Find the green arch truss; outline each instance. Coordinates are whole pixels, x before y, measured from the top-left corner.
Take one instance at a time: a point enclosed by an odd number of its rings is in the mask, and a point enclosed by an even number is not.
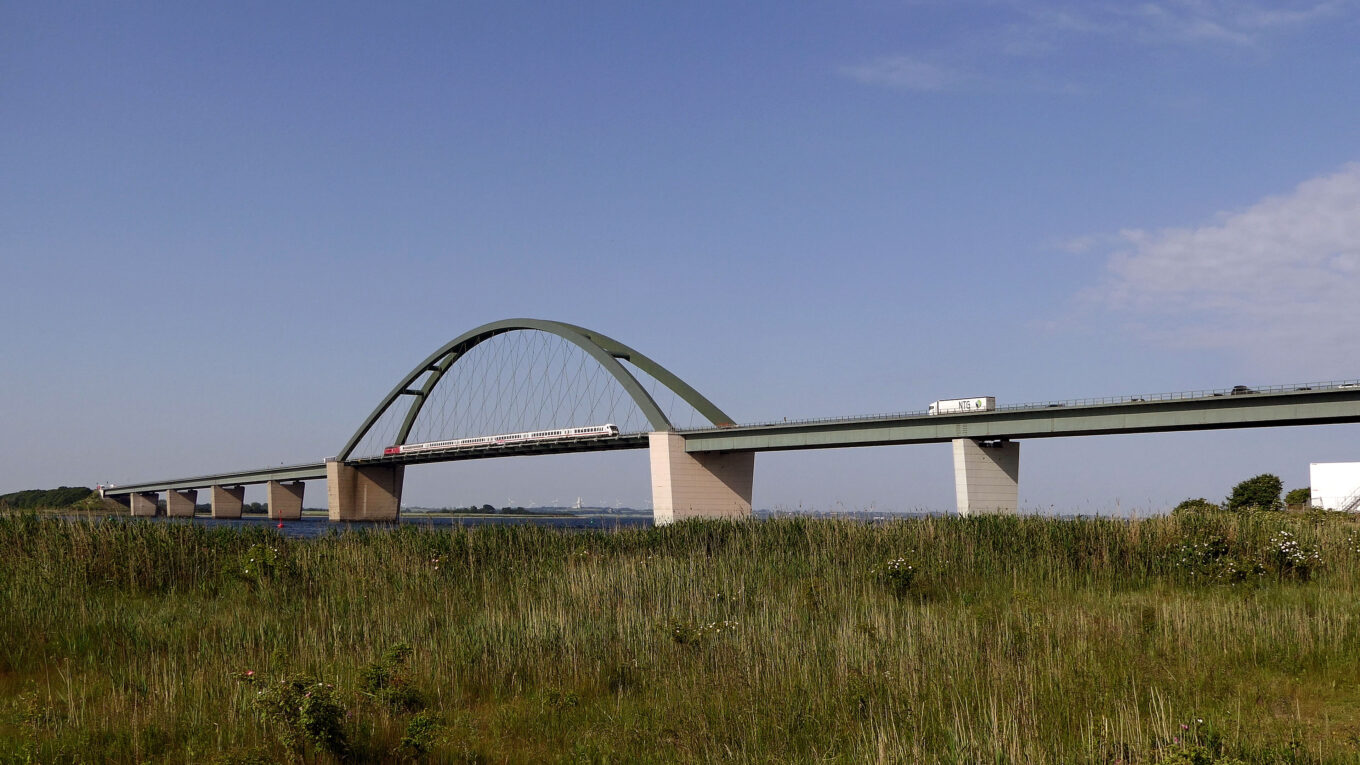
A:
[[[654,429],[659,431],[673,429],[669,419],[635,377],[619,361],[626,360],[663,384],[717,427],[732,426],[732,419],[686,383],[645,355],[605,335],[574,325],[548,320],[526,319],[507,319],[486,324],[469,331],[443,346],[418,365],[396,385],[369,415],[337,456],[338,460],[345,461],[381,416],[404,398],[410,402],[395,444],[404,444],[424,404],[445,374],[472,348],[498,335],[521,330],[537,330],[553,334],[576,345],[593,358],[623,387]],[[416,388],[417,380],[428,374]]]

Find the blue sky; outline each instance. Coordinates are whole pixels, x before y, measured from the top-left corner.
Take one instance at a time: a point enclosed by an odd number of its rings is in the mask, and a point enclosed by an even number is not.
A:
[[[938,398],[989,393],[1002,403],[1360,377],[1360,46],[1358,3],[917,1],[830,3],[5,3],[0,17],[0,490],[156,478],[319,459],[333,453],[398,377],[443,342],[486,321],[523,315],[593,327],[650,354],[742,421],[915,410]],[[1360,460],[1360,425],[1024,443],[1021,505],[1077,512],[1157,510],[1188,496],[1222,497],[1235,481],[1266,470],[1305,486],[1308,462]],[[757,461],[755,504],[765,507],[947,509],[954,503],[949,446],[942,445],[763,455]],[[648,501],[645,453],[506,460],[411,470],[406,500],[418,504]]]

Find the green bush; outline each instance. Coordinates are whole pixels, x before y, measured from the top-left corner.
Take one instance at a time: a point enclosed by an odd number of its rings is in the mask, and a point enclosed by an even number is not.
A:
[[[1305,582],[1310,580],[1313,572],[1321,563],[1321,556],[1315,547],[1300,542],[1294,534],[1287,530],[1281,530],[1272,536],[1265,552],[1266,565],[1282,580],[1293,579]]]
[[[436,737],[440,728],[438,721],[431,712],[423,711],[415,714],[408,722],[400,744],[401,751],[414,758],[425,755],[432,749],[436,742]]]
[[[1204,534],[1183,542],[1172,553],[1173,565],[1192,582],[1236,584],[1252,581],[1266,573],[1266,569],[1258,560],[1252,551],[1232,542],[1221,534]]]
[[[1172,512],[1176,514],[1192,512],[1204,512],[1221,510],[1220,506],[1213,503],[1204,498],[1194,498],[1184,500],[1175,507]]]
[[[307,678],[286,677],[276,682],[266,683],[255,699],[256,708],[264,718],[274,724],[276,734],[283,745],[299,754],[310,748],[343,759],[349,755],[350,746],[343,725],[347,712],[335,698],[333,686]]]
[[[362,688],[365,693],[384,705],[395,711],[415,711],[423,708],[425,704],[423,697],[417,689],[412,686],[407,667],[407,662],[412,653],[411,645],[404,643],[400,643],[387,650],[379,660],[371,663],[362,672]]]
[[[1279,510],[1283,506],[1280,497],[1283,486],[1281,479],[1273,474],[1262,474],[1241,482],[1235,486],[1225,502],[1226,509],[1237,511],[1252,508],[1267,510]]]
[[[1308,506],[1311,502],[1311,492],[1310,487],[1302,487],[1293,489],[1286,493],[1284,499],[1285,506]]]
[[[874,569],[875,576],[893,590],[896,594],[903,595],[911,591],[913,584],[917,581],[918,569],[906,557],[898,557],[887,561],[882,565]]]

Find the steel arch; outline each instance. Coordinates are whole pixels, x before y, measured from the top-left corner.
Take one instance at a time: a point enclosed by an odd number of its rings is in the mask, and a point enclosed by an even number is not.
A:
[[[429,356],[398,383],[364,421],[335,459],[345,461],[376,422],[401,397],[409,395],[412,399],[395,443],[404,444],[426,400],[448,370],[472,348],[498,335],[521,330],[537,330],[553,334],[576,345],[592,357],[619,382],[655,430],[669,430],[673,425],[638,381],[618,360],[626,360],[658,380],[717,427],[732,426],[732,419],[686,383],[645,355],[605,335],[574,325],[549,320],[521,319],[498,320],[473,329],[454,339]],[[425,373],[430,373],[418,389],[410,387]]]

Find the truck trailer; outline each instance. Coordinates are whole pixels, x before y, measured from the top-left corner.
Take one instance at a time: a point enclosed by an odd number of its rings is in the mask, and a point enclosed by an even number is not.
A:
[[[953,399],[935,401],[929,405],[928,415],[953,414],[991,411],[996,410],[995,397],[989,396],[976,397]]]

